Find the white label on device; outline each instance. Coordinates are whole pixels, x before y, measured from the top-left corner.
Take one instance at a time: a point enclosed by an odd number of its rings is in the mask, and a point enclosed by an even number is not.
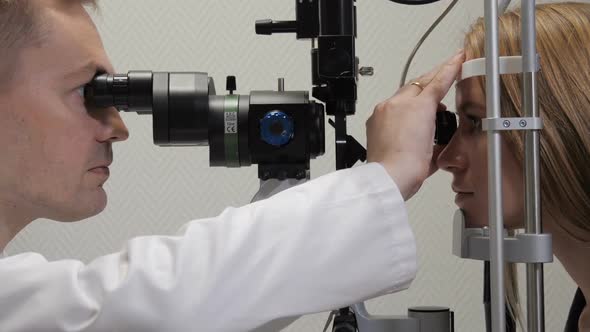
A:
[[[235,112],[225,112],[224,114],[225,126],[225,134],[237,134],[238,132],[238,128],[237,113]]]

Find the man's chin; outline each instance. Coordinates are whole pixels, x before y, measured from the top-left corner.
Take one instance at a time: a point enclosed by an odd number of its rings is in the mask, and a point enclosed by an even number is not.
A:
[[[106,193],[102,187],[98,187],[94,192],[88,194],[82,195],[74,202],[67,204],[51,214],[53,214],[49,219],[61,222],[75,222],[87,219],[95,216],[104,211],[107,205],[107,197]]]

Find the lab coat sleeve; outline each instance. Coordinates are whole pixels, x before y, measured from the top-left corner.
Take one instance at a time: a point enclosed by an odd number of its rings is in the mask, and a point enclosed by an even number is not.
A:
[[[68,260],[49,262],[37,254],[22,254],[0,259],[0,332],[66,331],[114,332],[151,331],[196,331],[211,332],[248,331],[272,320],[334,309],[406,288],[416,274],[416,251],[414,238],[408,222],[404,201],[398,189],[380,164],[368,164],[356,168],[333,173],[288,190],[262,201],[239,208],[229,208],[216,218],[191,221],[178,236],[141,237],[130,240],[121,252],[101,257],[86,265],[77,261]]]

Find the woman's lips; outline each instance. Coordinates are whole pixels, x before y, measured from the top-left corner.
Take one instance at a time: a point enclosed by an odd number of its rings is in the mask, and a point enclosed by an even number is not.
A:
[[[464,208],[467,203],[473,198],[474,194],[475,193],[465,192],[458,192],[455,198],[455,203],[458,207],[463,208]]]

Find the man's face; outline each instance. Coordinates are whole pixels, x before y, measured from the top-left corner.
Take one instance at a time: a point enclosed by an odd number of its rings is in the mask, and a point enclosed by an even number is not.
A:
[[[115,109],[87,109],[81,91],[82,86],[91,80],[97,71],[112,72],[112,68],[103,48],[101,40],[91,19],[82,5],[64,1],[36,0],[48,29],[43,43],[26,48],[19,57],[14,81],[11,86],[0,93],[0,203],[26,212],[28,218],[47,218],[62,221],[75,221],[95,215],[105,208],[107,201],[106,194],[102,187],[108,177],[108,168],[99,166],[107,166],[113,161],[112,142],[128,139],[128,131]]]

